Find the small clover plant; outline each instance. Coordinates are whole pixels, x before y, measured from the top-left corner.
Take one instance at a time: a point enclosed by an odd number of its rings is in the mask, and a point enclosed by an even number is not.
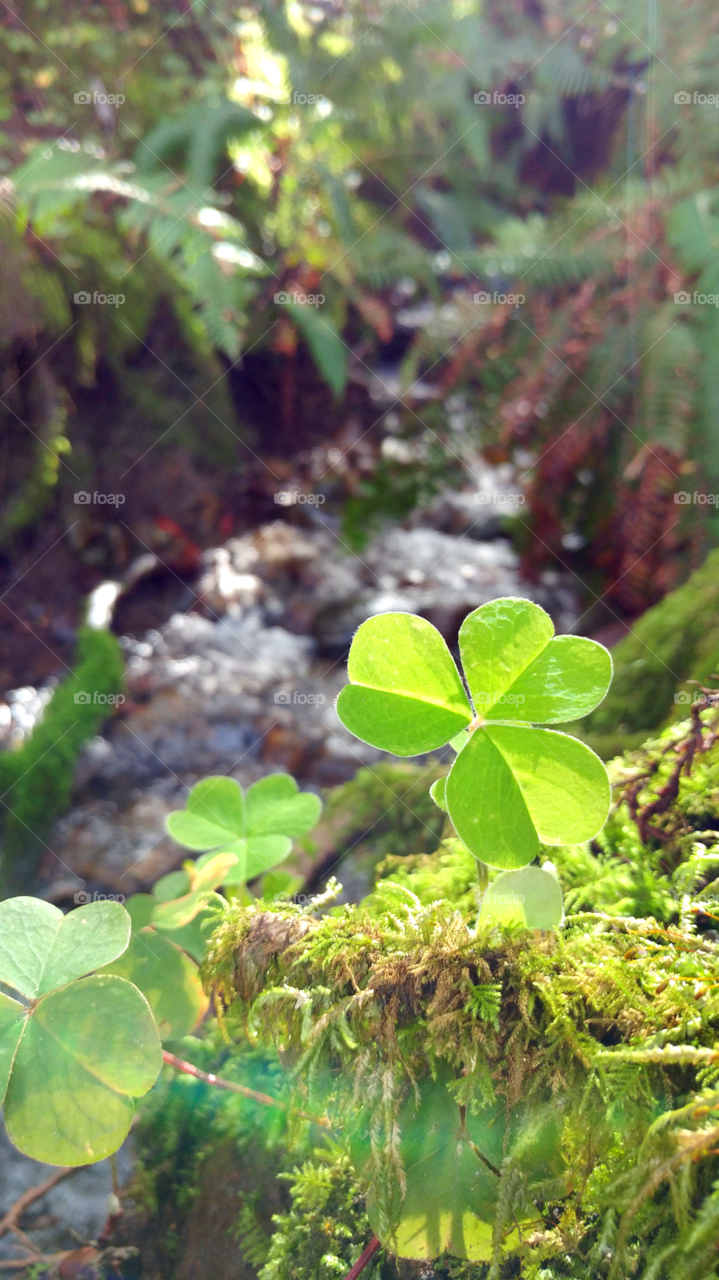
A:
[[[15,897],[0,903],[0,980],[7,993],[0,993],[0,1102],[4,1101],[7,1135],[22,1152],[38,1160],[52,1164],[77,1165],[99,1160],[115,1151],[128,1133],[135,1109],[135,1099],[145,1094],[156,1081],[162,1062],[160,1039],[150,1007],[138,988],[123,977],[95,971],[117,959],[127,948],[131,930],[130,916],[119,903],[103,902],[80,907],[65,916],[57,907],[33,897]]]
[[[529,914],[561,922],[561,908],[546,906],[557,890],[540,879],[550,874],[534,867],[535,875],[522,892],[505,877],[532,862],[543,844],[573,844],[592,839],[606,822],[611,798],[606,766],[582,741],[545,726],[578,719],[596,707],[606,694],[613,673],[610,655],[602,645],[579,636],[555,636],[551,619],[541,607],[524,599],[502,598],[475,609],[464,621],[459,632],[459,647],[467,688],[440,633],[426,620],[408,613],[390,613],[371,618],[359,627],[349,652],[348,683],[337,699],[337,712],[344,725],[363,741],[401,757],[422,754],[450,744],[457,754],[447,777],[432,785],[431,796],[448,814],[461,840],[481,863],[505,872],[504,894],[542,896],[546,905]],[[487,904],[484,919],[502,917],[497,890]]]
[[[266,776],[249,787],[246,795],[234,779],[220,776],[205,778],[190,791],[185,809],[168,815],[167,828],[172,837],[190,849],[207,851],[194,862],[186,862],[182,871],[171,873],[157,883],[154,892],[161,901],[154,909],[152,921],[156,929],[174,931],[184,928],[218,896],[213,892],[221,885],[239,887],[276,867],[291,851],[294,838],[304,835],[316,824],[322,809],[321,799],[311,792],[299,792],[296,782],[290,775],[279,773]]]

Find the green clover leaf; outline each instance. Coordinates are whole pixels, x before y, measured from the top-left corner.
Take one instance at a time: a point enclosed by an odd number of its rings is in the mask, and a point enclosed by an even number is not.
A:
[[[478,920],[478,927],[514,924],[534,929],[554,929],[560,926],[564,917],[562,889],[557,876],[550,870],[534,866],[526,866],[520,870],[503,872],[489,886],[483,898]]]
[[[458,671],[441,635],[425,620],[406,614],[386,614],[363,623],[354,637],[348,664],[349,683],[337,699],[340,720],[364,742],[399,755],[421,754],[449,743],[458,753],[447,779],[432,786],[433,798],[449,815],[460,838],[478,859],[498,869],[517,869],[532,861],[542,844],[578,843],[593,838],[605,823],[611,796],[606,768],[596,755],[580,740],[541,726],[574,720],[592,710],[605,695],[612,676],[611,655],[599,644],[583,637],[555,636],[551,618],[537,605],[524,599],[504,598],[478,608],[465,619],[459,632],[459,648],[472,702],[471,706]]]
[[[424,1079],[418,1084],[419,1102],[413,1089],[396,1118],[400,1157],[404,1168],[405,1189],[382,1214],[372,1185],[366,1201],[370,1224],[382,1242],[401,1257],[432,1260],[444,1251],[477,1262],[492,1259],[497,1208],[504,1192],[501,1168],[509,1150],[516,1152],[523,1176],[530,1184],[539,1178],[562,1176],[563,1168],[557,1112],[550,1106],[538,1104],[531,1110],[517,1106],[508,1115],[503,1105],[485,1106],[478,1115],[462,1115],[448,1088],[453,1082],[448,1070],[440,1068],[437,1079]],[[366,1127],[354,1136],[351,1147],[352,1160],[360,1174],[372,1180],[375,1171],[369,1134]],[[521,1212],[507,1225],[504,1244],[515,1243],[520,1238],[517,1223],[528,1233],[541,1220],[528,1194]]]
[[[390,613],[371,618],[360,627],[353,641],[348,662],[349,684],[340,692],[336,710],[347,728],[363,741],[399,756],[420,754],[443,746],[472,720],[471,708],[452,656],[438,631],[427,620],[408,614]]]
[[[118,1148],[128,1133],[135,1109],[134,1100],[152,1087],[161,1067],[161,1044],[148,1002],[136,987],[119,976],[93,974],[94,970],[117,959],[127,949],[131,927],[130,917],[118,902],[102,902],[80,907],[66,916],[51,904],[25,896],[0,902],[0,981],[18,996],[0,994],[0,1103],[4,1098],[6,1128],[13,1143],[30,1157],[51,1164],[76,1165],[100,1160]]]
[[[132,922],[132,936],[125,952],[110,964],[103,967],[102,972],[114,974],[131,982],[142,992],[148,1002],[163,1041],[180,1038],[193,1030],[206,1011],[209,1003],[199,978],[198,966],[177,941],[180,932],[160,934],[151,927],[153,911],[158,901],[150,894],[136,894],[125,905]]]
[[[171,873],[155,885],[154,894],[163,900],[153,913],[153,924],[164,931],[173,931],[188,925],[209,900],[213,890],[222,884],[232,886],[241,885],[272,869],[284,860],[291,851],[293,838],[303,835],[315,825],[321,813],[322,801],[313,793],[299,791],[297,784],[289,774],[269,775],[250,786],[246,795],[236,781],[227,777],[208,777],[197,784],[189,794],[185,810],[169,814],[165,824],[172,837],[190,849],[207,851],[194,864],[186,862],[184,871]],[[219,858],[227,859],[220,867]],[[172,901],[177,896],[181,905]]]

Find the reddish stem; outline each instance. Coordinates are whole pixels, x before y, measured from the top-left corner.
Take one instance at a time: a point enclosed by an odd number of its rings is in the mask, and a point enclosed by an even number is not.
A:
[[[223,1079],[201,1070],[192,1064],[179,1058],[167,1051],[163,1051],[163,1059],[166,1064],[205,1083],[232,1091],[265,1105],[287,1111],[287,1104],[280,1100],[241,1085]],[[302,1118],[327,1128],[332,1127],[328,1119],[311,1115],[299,1109],[296,1114]]]
[[[348,1274],[345,1280],[357,1280],[357,1279],[380,1247],[380,1240],[374,1235],[369,1244],[363,1252]]]

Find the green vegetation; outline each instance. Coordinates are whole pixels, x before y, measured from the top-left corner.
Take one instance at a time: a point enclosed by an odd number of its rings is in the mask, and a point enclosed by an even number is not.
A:
[[[641,0],[626,0],[620,20],[571,0],[510,13],[477,0],[427,0],[378,12],[368,0],[333,6],[257,0],[251,4],[123,4],[111,14],[100,0],[64,3],[61,15],[42,0],[32,0],[0,30],[4,53],[0,105],[10,218],[0,228],[7,255],[2,281],[23,303],[2,318],[0,357],[14,388],[2,424],[13,444],[12,472],[21,497],[5,519],[6,540],[70,504],[71,465],[89,487],[102,470],[108,408],[114,442],[140,456],[159,439],[159,457],[190,455],[199,467],[239,468],[252,431],[263,455],[294,438],[305,388],[312,387],[320,434],[334,431],[353,359],[355,385],[391,355],[398,381],[396,433],[408,462],[381,457],[349,478],[332,463],[324,482],[356,544],[372,519],[400,516],[483,452],[494,461],[516,462],[530,503],[513,529],[529,569],[569,562],[587,587],[629,617],[656,600],[717,535],[715,507],[692,502],[677,511],[673,495],[685,488],[706,498],[716,486],[716,308],[693,300],[715,294],[717,168],[711,95],[719,34],[715,9],[704,0],[676,7],[658,0],[650,26]],[[263,381],[263,407],[232,391],[224,374],[246,354],[241,376]],[[120,306],[80,305],[76,293],[123,295]],[[25,378],[25,352],[46,341],[45,354]],[[416,394],[427,382],[452,392],[441,400]],[[678,83],[698,102],[674,103]],[[676,290],[691,300],[675,307]]]
[[[593,708],[602,699],[611,679],[611,658],[602,646],[579,636],[554,637],[553,622],[541,607],[521,599],[498,599],[470,613],[460,627],[459,644],[466,679],[473,701],[471,705],[453,660],[440,634],[428,621],[410,614],[384,614],[364,622],[354,637],[348,661],[349,684],[340,692],[336,708],[343,723],[363,741],[401,756],[421,754],[451,744],[458,754],[447,779],[432,784],[431,796],[450,817],[459,836],[474,855],[488,865],[504,869],[522,868],[538,854],[540,840],[552,845],[592,838],[606,821],[610,792],[604,765],[580,741],[550,730],[530,728],[531,721],[548,724],[571,720]]]
[[[593,736],[646,732],[661,725],[671,714],[684,714],[683,705],[693,700],[697,692],[691,683],[705,685],[719,668],[719,554],[714,551],[688,581],[641,617],[632,630],[615,648],[612,654],[615,672],[611,690],[602,705],[589,715],[581,727],[581,732]]]
[[[15,897],[0,904],[0,981],[16,995],[0,994],[0,1093],[9,1137],[24,1153],[47,1163],[75,1165],[99,1160],[117,1150],[128,1133],[135,1110],[134,1100],[151,1089],[161,1068],[161,1045],[148,1003],[134,986],[120,977],[90,974],[123,953],[129,942],[130,922],[124,908],[116,902],[94,902],[64,916],[58,908],[35,898]]]
[[[40,723],[36,725],[29,740],[16,752],[0,752],[0,793],[4,810],[1,885],[5,894],[32,888],[45,848],[45,839],[53,823],[69,806],[74,768],[81,745],[96,734],[112,708],[122,687],[124,664],[116,638],[109,632],[83,627],[78,634],[77,665],[57,687]]]

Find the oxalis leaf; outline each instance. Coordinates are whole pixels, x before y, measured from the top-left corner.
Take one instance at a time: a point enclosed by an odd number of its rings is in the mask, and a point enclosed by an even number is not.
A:
[[[177,941],[180,930],[172,934],[156,932],[151,926],[151,917],[157,902],[152,895],[138,894],[127,900],[126,907],[132,921],[132,935],[127,950],[101,971],[127,979],[140,990],[149,1003],[162,1040],[178,1039],[192,1031],[206,1011],[209,1003],[199,978],[198,966]]]
[[[185,810],[167,815],[167,829],[174,839],[192,850],[208,850],[194,864],[186,863],[184,871],[171,873],[155,886],[155,894],[164,901],[154,912],[153,923],[159,930],[173,930],[186,926],[206,904],[213,890],[222,885],[241,885],[280,864],[291,851],[293,838],[303,835],[316,824],[322,809],[321,799],[313,793],[300,792],[294,779],[288,774],[271,774],[249,787],[246,795],[234,779],[219,776],[204,779],[190,791]],[[179,904],[171,902],[177,896]]]
[[[541,607],[524,599],[504,598],[478,608],[465,619],[459,632],[459,647],[472,701],[471,706],[456,666],[440,634],[425,620],[406,614],[388,614],[366,621],[355,634],[348,663],[349,684],[338,697],[337,711],[344,724],[362,740],[399,755],[420,754],[450,743],[458,754],[444,786],[435,783],[433,797],[448,813],[461,839],[478,859],[498,869],[517,869],[532,861],[541,844],[576,843],[590,839],[605,825],[611,795],[606,770],[599,758],[579,740],[532,724],[547,725],[576,719],[594,708],[605,695],[612,676],[611,655],[600,645],[583,637],[555,636],[552,621]]]
[[[399,1151],[405,1178],[405,1193],[396,1190],[391,1204],[381,1207],[373,1185],[366,1199],[371,1228],[387,1246],[401,1257],[432,1260],[444,1251],[474,1261],[490,1261],[493,1251],[494,1224],[502,1192],[502,1165],[512,1147],[521,1150],[520,1164],[524,1179],[561,1174],[560,1125],[552,1108],[538,1104],[531,1111],[517,1106],[507,1119],[501,1102],[483,1109],[479,1115],[463,1117],[447,1086],[453,1082],[445,1069],[436,1080],[426,1079],[418,1082],[419,1104],[412,1090],[398,1115]],[[368,1134],[362,1134],[352,1144],[352,1158],[359,1172],[374,1181],[374,1169]],[[541,1221],[528,1194],[525,1212],[518,1218],[524,1234]],[[505,1243],[517,1243],[520,1236],[514,1221],[506,1228]]]
[[[0,980],[20,997],[0,996],[0,1103],[4,1098],[6,1128],[11,1139],[22,1152],[45,1163],[75,1165],[96,1161],[114,1152],[126,1137],[134,1112],[134,1099],[149,1091],[161,1068],[161,1045],[149,1005],[138,989],[123,978],[107,975],[85,976],[102,964],[112,962],[126,950],[130,936],[131,919],[120,903],[104,902],[83,906],[65,916],[53,905],[32,898],[18,897],[0,903]]]

